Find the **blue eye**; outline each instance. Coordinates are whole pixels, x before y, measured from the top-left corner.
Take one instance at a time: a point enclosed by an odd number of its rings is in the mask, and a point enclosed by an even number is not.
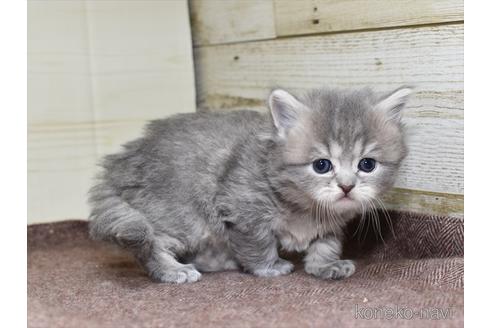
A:
[[[332,168],[332,163],[327,159],[318,159],[313,162],[313,167],[316,173],[323,174],[329,172]]]
[[[376,165],[376,161],[374,159],[370,158],[364,158],[359,162],[358,166],[359,170],[363,171],[364,172],[370,172],[374,170]]]

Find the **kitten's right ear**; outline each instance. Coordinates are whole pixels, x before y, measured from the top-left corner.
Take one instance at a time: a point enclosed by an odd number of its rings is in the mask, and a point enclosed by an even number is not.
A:
[[[277,129],[278,133],[281,137],[285,136],[287,131],[295,125],[299,119],[300,112],[304,110],[306,107],[293,96],[287,92],[280,89],[276,89],[270,94],[269,99],[269,105],[274,124]]]

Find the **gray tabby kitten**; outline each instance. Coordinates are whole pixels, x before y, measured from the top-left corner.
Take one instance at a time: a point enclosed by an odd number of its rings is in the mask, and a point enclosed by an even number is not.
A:
[[[91,213],[90,232],[94,239],[111,241],[132,252],[137,260],[153,279],[162,282],[181,283],[198,281],[204,272],[241,268],[257,276],[269,277],[287,274],[293,270],[293,265],[278,256],[278,245],[288,251],[305,252],[305,271],[323,279],[341,279],[354,274],[355,266],[351,260],[340,259],[342,230],[348,221],[376,201],[378,196],[392,186],[397,171],[407,151],[401,121],[401,110],[411,92],[411,88],[403,87],[383,97],[379,97],[368,89],[355,91],[315,90],[298,99],[284,90],[274,90],[269,97],[270,115],[245,110],[226,113],[202,113],[182,114],[149,123],[143,137],[126,144],[123,151],[105,158],[100,182],[90,192]]]

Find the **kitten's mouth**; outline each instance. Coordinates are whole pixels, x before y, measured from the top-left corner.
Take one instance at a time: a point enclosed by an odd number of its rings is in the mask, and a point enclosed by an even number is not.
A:
[[[335,205],[340,211],[356,210],[359,206],[359,202],[355,199],[352,197],[348,195],[344,195],[340,197],[335,201]]]
[[[336,201],[341,202],[354,201],[354,199],[347,195],[343,195]]]

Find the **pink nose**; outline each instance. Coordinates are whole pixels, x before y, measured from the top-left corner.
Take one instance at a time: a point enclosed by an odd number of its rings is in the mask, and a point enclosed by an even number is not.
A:
[[[354,185],[345,185],[339,184],[338,186],[340,187],[345,194],[346,196],[354,187]]]

